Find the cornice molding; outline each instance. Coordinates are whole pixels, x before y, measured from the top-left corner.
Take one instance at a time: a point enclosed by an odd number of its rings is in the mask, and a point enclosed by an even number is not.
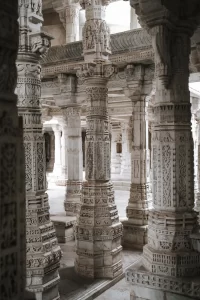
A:
[[[124,66],[131,63],[137,63],[152,64],[154,61],[154,53],[151,42],[151,37],[145,30],[141,29],[136,29],[115,34],[111,35],[111,44],[112,54],[110,57],[111,62],[119,66]],[[50,48],[46,57],[42,61],[42,77],[52,77],[60,73],[75,73],[81,66],[83,62],[82,50],[82,41],[79,41],[60,46],[55,46]],[[191,39],[191,44],[193,50],[200,41],[200,27],[195,33]]]

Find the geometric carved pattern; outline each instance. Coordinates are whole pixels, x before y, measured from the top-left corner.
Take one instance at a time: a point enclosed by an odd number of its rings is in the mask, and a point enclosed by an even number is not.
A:
[[[42,299],[55,300],[59,299],[58,285],[59,279],[58,271],[61,255],[61,251],[57,241],[55,230],[53,224],[50,220],[48,199],[48,195],[45,193],[46,189],[45,143],[44,137],[42,132],[40,100],[41,88],[41,78],[40,80],[41,67],[39,63],[40,54],[45,50],[45,46],[39,32],[37,37],[32,38],[27,36],[27,28],[23,22],[18,25],[20,25],[20,42],[17,62],[18,80],[16,91],[19,96],[18,106],[19,108],[19,114],[22,118],[23,122],[24,136],[24,143],[26,170],[26,247],[27,254],[26,256],[26,280],[27,290],[35,293],[37,299]],[[34,9],[34,18],[38,17],[41,23],[40,8],[37,11],[34,3],[34,7],[30,1],[28,9],[24,2],[20,2],[19,10],[20,14],[19,22],[21,22],[25,13],[25,19],[28,18],[28,13]],[[29,51],[31,46],[33,51]],[[26,44],[29,39],[29,45]]]
[[[141,18],[142,23],[147,26],[152,37],[152,43],[155,54],[155,79],[156,89],[155,100],[152,106],[152,133],[153,183],[152,187],[153,209],[149,211],[148,226],[148,244],[144,246],[141,262],[133,267],[131,276],[127,272],[127,281],[131,280],[133,285],[141,285],[155,289],[160,289],[191,296],[192,292],[191,280],[184,281],[184,277],[200,276],[200,252],[193,248],[194,244],[190,235],[197,229],[197,214],[193,211],[194,203],[193,140],[192,142],[190,99],[188,85],[189,69],[190,37],[195,29],[185,9],[185,17],[184,22],[177,13],[178,25],[175,31],[171,29],[171,8],[165,3],[159,3],[155,0],[152,1],[151,12],[147,3],[140,0],[131,2]],[[164,25],[162,21],[167,11],[168,16]],[[185,28],[189,29],[189,33],[182,29],[183,22]],[[197,2],[192,4],[194,9],[198,7]],[[199,290],[199,281],[195,287]],[[153,12],[159,11],[159,15]]]

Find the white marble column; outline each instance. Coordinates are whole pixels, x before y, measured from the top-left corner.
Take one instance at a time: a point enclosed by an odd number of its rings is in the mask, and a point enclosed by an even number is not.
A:
[[[67,137],[66,157],[67,161],[68,169],[68,175],[66,187],[65,201],[64,203],[66,215],[76,215],[77,211],[79,211],[80,207],[80,201],[82,185],[83,175],[83,169],[82,146],[81,123],[81,107],[75,104],[69,107],[63,109],[64,118],[66,119]]]
[[[59,125],[52,125],[52,128],[54,132],[55,140],[55,158],[54,162],[53,175],[55,178],[55,183],[61,176],[61,172],[62,174],[61,167],[62,169],[61,158],[61,129]]]
[[[59,14],[60,19],[66,31],[66,44],[69,43],[74,42],[79,40],[79,13],[80,7],[79,3],[76,3],[76,1],[64,0],[66,1],[57,1],[53,0],[53,6],[54,8]]]
[[[60,170],[60,175],[58,179],[56,181],[56,185],[62,186],[66,186],[67,182],[68,174],[68,167],[67,150],[67,126],[63,123],[61,127],[61,133],[62,131],[61,138],[60,143],[61,141],[60,148],[61,146],[60,151],[61,156],[60,159],[61,163]]]
[[[127,122],[122,123],[122,148],[121,167],[121,171],[120,175],[126,180],[131,180],[131,147],[132,139],[131,132],[132,130],[130,124],[130,120]]]
[[[199,188],[198,169],[198,153],[199,135],[198,131],[199,129],[199,117],[198,112],[200,108],[200,99],[197,97],[192,96],[190,97],[191,107],[191,111],[192,117],[191,115],[192,132],[194,147],[194,185],[195,201],[198,206],[197,202]]]
[[[152,43],[155,55],[155,74],[156,86],[155,103],[153,109],[152,145],[153,189],[153,208],[149,211],[148,224],[148,243],[143,248],[143,254],[140,261],[127,271],[126,279],[132,284],[137,297],[148,299],[156,299],[156,291],[159,290],[159,298],[181,298],[182,296],[199,297],[200,282],[193,283],[195,276],[199,276],[200,264],[199,239],[194,234],[195,230],[198,236],[197,228],[197,214],[194,210],[194,178],[193,155],[193,144],[191,126],[190,94],[188,85],[189,77],[189,58],[191,46],[190,39],[197,25],[191,17],[191,11],[199,10],[199,2],[185,1],[184,6],[177,2],[177,10],[173,10],[173,3],[154,0],[151,1],[151,10],[147,2],[141,0],[132,2],[141,18],[143,23],[147,26],[152,37]],[[192,5],[190,13],[187,8]],[[196,295],[194,292],[195,285]]]
[[[18,95],[18,111],[19,115],[23,121],[23,132],[25,156],[26,176],[26,282],[27,290],[35,294],[36,300],[46,299],[51,300],[59,299],[58,285],[59,277],[58,271],[61,255],[61,250],[58,244],[55,231],[54,226],[50,219],[48,198],[46,182],[45,142],[42,130],[40,97],[41,95],[41,69],[40,62],[41,56],[45,54],[50,46],[49,36],[40,30],[42,19],[42,8],[39,2],[33,3],[30,1],[23,0],[19,2],[19,20],[20,36],[17,63],[16,61],[18,74],[16,92]],[[16,24],[9,28],[17,28]],[[15,297],[6,297],[13,300]],[[35,24],[29,24],[32,20]],[[15,2],[12,2],[12,9]],[[14,69],[11,74],[15,74]],[[21,268],[19,263],[19,269]]]
[[[194,163],[196,166],[196,178],[197,176],[196,185],[196,199],[195,208],[200,214],[200,111],[199,109],[196,113],[195,119],[196,121],[197,136],[196,139],[196,152],[194,155]],[[200,215],[199,217],[199,225],[200,223]]]
[[[131,181],[129,202],[126,211],[128,220],[123,222],[124,231],[123,232],[123,245],[130,248],[142,249],[147,242],[147,226],[148,218],[149,200],[147,196],[149,187],[149,184],[147,180],[149,166],[148,161],[149,157],[148,140],[147,104],[147,99],[146,94],[151,92],[152,84],[152,79],[155,71],[143,65],[128,65],[126,69],[127,83],[127,88],[125,92],[132,102],[132,113],[131,122],[130,122],[132,131],[131,142]]]
[[[119,221],[118,211],[115,204],[113,186],[110,177],[111,171],[110,164],[111,160],[110,143],[110,130],[108,114],[108,102],[107,104],[108,92],[107,83],[110,76],[114,73],[115,69],[113,65],[108,61],[108,56],[111,52],[110,43],[110,33],[109,28],[105,21],[105,9],[110,1],[98,0],[80,0],[81,5],[86,11],[86,21],[83,32],[83,51],[85,63],[77,74],[84,82],[87,102],[86,135],[86,181],[83,182],[80,210],[77,215],[76,236],[76,251],[75,268],[77,273],[83,276],[94,278],[115,278],[122,273],[121,247],[122,225]]]
[[[111,139],[111,174],[120,174],[121,170],[121,158],[122,154],[121,153],[117,153],[117,145],[119,142],[122,146],[122,142],[121,125],[119,124],[112,124]]]

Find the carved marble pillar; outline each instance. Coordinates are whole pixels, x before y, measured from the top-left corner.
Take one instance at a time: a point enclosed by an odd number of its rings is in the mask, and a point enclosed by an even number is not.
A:
[[[144,1],[133,0],[132,2],[136,7],[136,11],[140,15],[142,23],[146,25],[151,35],[155,54],[155,65],[156,87],[155,104],[153,108],[154,123],[152,130],[152,153],[153,175],[153,208],[149,211],[148,226],[148,244],[144,246],[141,260],[126,273],[126,277],[135,287],[136,296],[147,299],[156,299],[155,290],[159,288],[160,298],[166,297],[166,293],[184,294],[184,296],[199,296],[199,290],[200,286],[198,282],[194,284],[193,277],[200,275],[200,254],[196,243],[191,236],[197,225],[197,215],[194,211],[194,189],[193,156],[193,145],[191,127],[190,96],[188,85],[189,69],[190,38],[195,28],[195,17],[193,21],[187,9],[191,2],[177,8],[177,14],[175,19],[176,11],[173,2],[151,1],[151,7]],[[198,1],[194,1],[192,9],[199,12]],[[179,19],[180,10],[182,14]],[[184,14],[184,22],[182,18]]]
[[[61,129],[59,125],[57,123],[56,125],[52,125],[52,128],[54,132],[55,140],[55,158],[54,162],[53,175],[55,178],[55,182],[57,182],[61,176],[61,167],[62,169],[61,160]]]
[[[114,174],[120,174],[121,170],[121,151],[120,151],[122,148],[122,140],[121,127],[120,123],[118,124],[114,124],[113,122],[112,126],[111,137],[111,173]],[[117,148],[119,147],[120,149]],[[119,150],[119,154],[118,152]]]
[[[81,187],[82,189],[83,172],[82,149],[81,121],[80,116],[81,118],[81,108],[75,104],[70,107],[63,108],[63,112],[66,124],[67,131],[66,132],[67,140],[67,144],[65,152],[66,152],[66,156],[68,168],[68,173],[66,187],[66,192],[64,205],[66,213],[66,215],[76,215],[76,214],[80,207]]]
[[[115,69],[108,60],[108,55],[110,52],[110,36],[109,29],[105,21],[105,7],[108,3],[108,1],[99,0],[81,1],[81,5],[86,11],[86,21],[83,32],[83,50],[85,63],[77,74],[80,78],[85,79],[85,88],[87,100],[86,141],[86,181],[83,182],[80,210],[77,217],[76,234],[76,250],[75,269],[81,275],[92,278],[113,278],[122,273],[121,248],[122,225],[119,221],[118,211],[115,204],[113,186],[110,180],[110,125],[109,127],[107,96],[108,92],[107,85],[108,78],[112,75]]]
[[[54,132],[52,131],[47,132],[49,133],[50,137],[50,159],[49,159],[47,172],[53,172],[54,163],[55,157],[55,141]]]
[[[122,177],[127,180],[130,180],[131,178],[131,138],[131,134],[130,119],[129,122],[126,122],[122,123],[122,148],[121,167],[121,177]]]
[[[195,203],[197,202],[198,194],[198,184],[199,186],[198,174],[198,134],[199,125],[198,122],[199,122],[198,117],[198,111],[200,107],[200,99],[197,97],[190,96],[191,108],[191,112],[192,116],[191,119],[192,128],[192,132],[194,147],[194,187],[195,199]]]
[[[197,180],[197,184],[196,199],[195,208],[199,213],[200,211],[200,111],[199,109],[196,113],[195,119],[197,123],[197,147],[196,152],[197,150],[196,156],[196,160],[197,168],[196,172]],[[200,223],[200,215],[199,217],[199,225]]]
[[[61,1],[57,1],[53,0],[53,6],[54,8],[59,14],[60,19],[66,31],[66,44],[69,43],[79,40],[79,15],[80,5],[74,1],[67,0]]]
[[[17,74],[15,62],[17,55],[19,35],[18,20],[18,1],[6,1],[0,0],[1,7],[0,14],[0,47],[1,51],[0,68],[0,167],[1,171],[0,176],[0,230],[1,234],[0,245],[0,259],[1,263],[0,272],[0,299],[15,299],[17,300],[24,299],[25,280],[25,264],[26,260],[25,239],[25,173],[23,143],[22,120],[18,117],[17,110],[17,98],[14,92],[17,79]]]
[[[147,104],[147,99],[146,95],[150,93],[152,85],[153,70],[151,68],[140,65],[134,66],[129,64],[126,69],[127,84],[127,88],[124,93],[132,100],[132,114],[131,121],[132,133],[131,142],[132,140],[131,149],[131,181],[129,202],[126,211],[128,220],[123,222],[123,245],[131,248],[142,249],[147,242],[147,229],[149,201],[148,196],[149,184],[147,180],[149,166],[148,161],[149,157],[148,140]]]
[[[61,255],[61,251],[58,245],[56,235],[53,224],[50,220],[49,209],[48,196],[46,192],[46,176],[45,153],[45,141],[42,131],[40,102],[41,80],[40,76],[41,70],[39,62],[41,54],[44,54],[49,46],[49,37],[41,32],[29,32],[33,26],[28,23],[28,17],[31,12],[31,20],[37,23],[41,23],[41,15],[37,15],[33,9],[31,3],[23,0],[19,2],[19,8],[20,42],[17,61],[18,78],[16,91],[18,95],[18,102],[19,114],[23,120],[26,175],[26,248],[27,255],[26,260],[27,271],[26,269],[27,290],[34,292],[37,300],[55,300],[59,299],[58,285],[59,279],[58,269]]]
[[[67,154],[67,150],[66,152],[67,146],[67,126],[64,124],[62,124],[62,129],[61,146],[61,177],[59,181],[60,183],[60,185],[66,186],[67,182],[68,174],[68,169]],[[58,185],[58,180],[57,183]]]

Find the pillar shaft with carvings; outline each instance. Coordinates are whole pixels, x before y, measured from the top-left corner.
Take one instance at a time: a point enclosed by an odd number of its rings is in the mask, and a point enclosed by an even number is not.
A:
[[[0,245],[0,259],[1,263],[0,272],[0,280],[1,284],[0,293],[0,299],[15,299],[17,300],[24,299],[26,254],[25,245],[26,238],[25,237],[25,175],[22,123],[18,116],[17,107],[17,98],[14,92],[17,79],[17,74],[15,62],[17,57],[19,34],[18,21],[18,10],[17,1],[6,1],[0,0],[0,49],[1,54],[0,65],[0,167],[1,171],[0,176],[0,230],[1,234]]]
[[[61,170],[62,166],[61,161],[61,129],[59,125],[57,123],[56,125],[52,125],[52,128],[54,132],[55,140],[55,158],[54,162],[53,175],[56,183],[61,177]]]
[[[79,40],[79,17],[80,5],[74,1],[67,0],[63,1],[55,0],[53,2],[53,6],[54,8],[59,14],[60,19],[66,31],[66,44],[69,43]]]
[[[66,192],[64,205],[65,207],[66,215],[75,215],[80,207],[80,201],[81,191],[83,176],[83,171],[82,148],[81,122],[80,115],[81,117],[81,108],[75,104],[70,107],[63,109],[64,118],[66,119],[67,137],[66,158],[67,156],[68,174]]]
[[[131,137],[131,131],[130,120],[127,122],[122,123],[122,148],[121,167],[121,177],[125,178],[126,180],[130,180],[131,178]]]
[[[62,129],[61,146],[61,178],[57,181],[57,185],[59,184],[65,186],[66,186],[67,182],[68,172],[68,167],[67,150],[66,152],[67,146],[67,126],[64,124],[61,125]]]
[[[115,205],[113,187],[110,178],[110,164],[111,160],[110,153],[110,128],[108,116],[107,99],[108,90],[107,85],[108,78],[112,75],[115,69],[108,61],[108,55],[110,52],[110,36],[109,29],[105,21],[105,6],[109,3],[101,0],[81,1],[82,6],[86,11],[86,22],[83,31],[83,48],[85,63],[77,75],[85,79],[85,88],[87,100],[86,142],[86,180],[83,184],[80,212],[78,214],[76,230],[76,251],[75,268],[78,273],[85,276],[93,278],[113,278],[122,273],[121,246],[122,225],[119,221],[118,211]]]
[[[114,174],[120,174],[121,170],[121,159],[122,141],[121,127],[120,123],[114,124],[116,123],[112,123],[112,129],[111,134],[112,138],[111,139],[111,173]]]
[[[153,209],[149,211],[148,226],[148,244],[144,246],[142,259],[139,263],[131,268],[132,272],[127,271],[127,279],[132,281],[133,285],[156,289],[164,289],[168,291],[188,295],[194,292],[193,288],[188,287],[194,284],[188,277],[200,275],[200,254],[195,247],[190,235],[197,226],[197,215],[194,211],[194,183],[193,160],[193,145],[191,127],[190,97],[188,83],[189,71],[190,38],[195,28],[196,18],[188,14],[187,5],[182,6],[175,10],[173,1],[164,2],[155,0],[150,7],[145,1],[132,0],[137,12],[140,16],[141,23],[147,27],[152,37],[152,42],[155,54],[155,62],[156,92],[153,113],[154,120],[152,130],[153,204]],[[199,1],[193,1],[193,12],[199,12]],[[139,294],[142,299],[144,294]],[[187,281],[183,278],[187,276]],[[182,17],[184,14],[184,22]]]
[[[131,182],[129,202],[126,211],[128,220],[123,222],[124,231],[123,232],[123,245],[131,248],[142,249],[147,242],[148,203],[148,199],[147,195],[149,186],[147,179],[148,165],[147,161],[149,153],[148,148],[148,125],[146,116],[147,108],[147,99],[146,95],[150,92],[152,85],[152,79],[154,70],[149,67],[145,67],[141,65],[134,66],[130,65],[126,67],[127,83],[127,89],[124,93],[131,99],[133,108],[132,112],[131,123],[132,130],[131,145]]]
[[[49,37],[40,31],[40,24],[42,19],[40,10],[26,1],[20,0],[19,7],[20,42],[17,61],[18,78],[16,91],[18,95],[18,101],[19,115],[23,118],[26,177],[26,238],[27,242],[26,246],[27,255],[26,260],[27,270],[26,274],[27,282],[27,289],[35,293],[37,300],[45,299],[54,300],[59,299],[58,285],[59,279],[58,268],[61,255],[61,251],[58,245],[56,235],[53,224],[50,220],[48,198],[46,191],[46,175],[45,152],[45,143],[44,136],[42,132],[41,115],[40,101],[41,81],[40,77],[41,69],[39,62],[41,54],[44,54],[49,44]],[[34,28],[37,28],[37,33],[34,32]],[[31,19],[35,24],[29,23]]]

